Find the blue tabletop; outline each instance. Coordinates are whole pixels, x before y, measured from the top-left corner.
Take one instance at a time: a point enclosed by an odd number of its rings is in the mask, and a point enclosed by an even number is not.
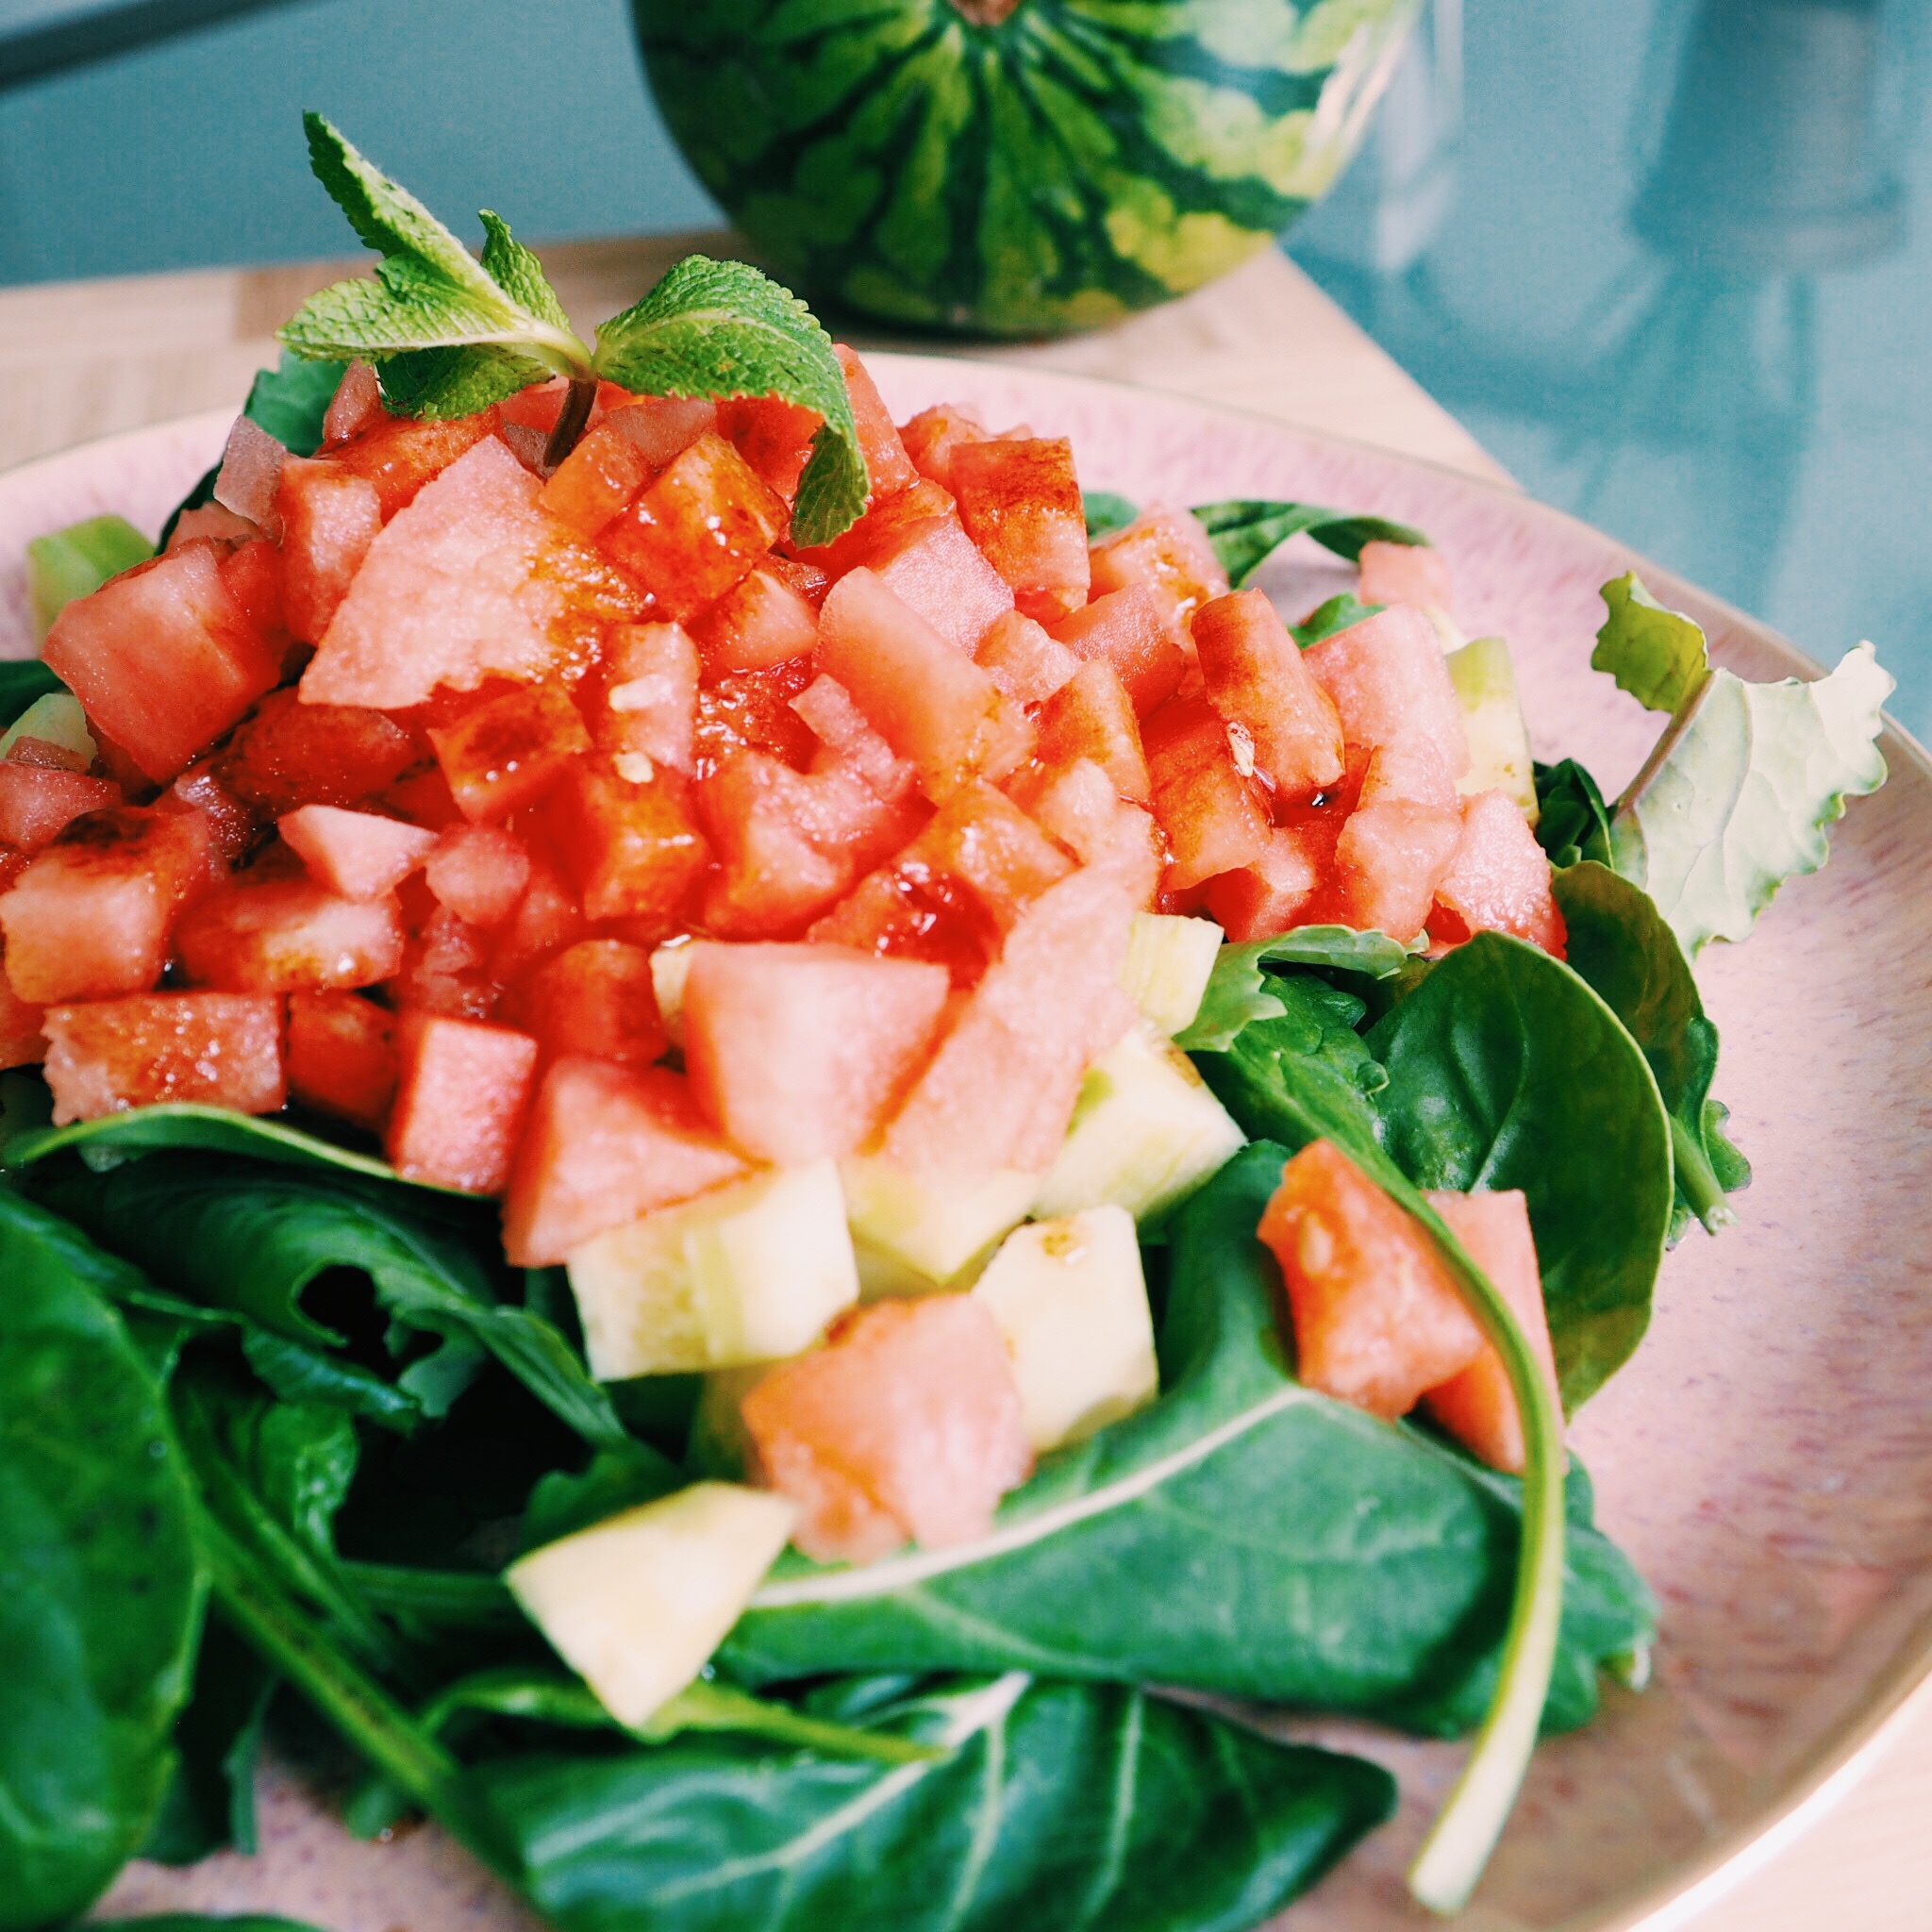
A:
[[[1932,83],[1932,12],[1912,0],[1435,0],[1368,154],[1289,241],[1290,251],[1529,488],[1769,620],[1825,660],[1868,635],[1899,678],[1898,716],[1932,732],[1932,149],[1920,110]],[[381,162],[453,214],[488,198],[531,237],[675,228],[717,219],[645,102],[621,0],[535,9],[521,0],[263,0],[201,30],[7,86],[6,34],[49,16],[126,11],[89,0],[0,0],[0,282],[340,252],[341,221],[308,177],[294,118],[300,106],[322,107]]]

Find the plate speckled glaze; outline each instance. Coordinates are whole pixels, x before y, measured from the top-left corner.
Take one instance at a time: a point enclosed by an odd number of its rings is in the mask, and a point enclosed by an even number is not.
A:
[[[1932,1665],[1932,1309],[1922,1259],[1932,1243],[1932,895],[1913,889],[1932,828],[1932,764],[1896,729],[1885,738],[1891,780],[1837,827],[1829,868],[1788,887],[1747,946],[1710,948],[1698,975],[1724,1044],[1718,1089],[1757,1173],[1734,1229],[1713,1241],[1695,1232],[1666,1260],[1651,1333],[1634,1361],[1577,1420],[1573,1441],[1595,1476],[1601,1518],[1658,1591],[1663,1616],[1652,1686],[1640,1696],[1610,1688],[1598,1723],[1545,1745],[1465,1926],[1487,1932],[1607,1932],[1649,1920],[1790,1812],[1855,1754]],[[1538,754],[1581,758],[1612,794],[1633,772],[1657,725],[1588,667],[1601,584],[1635,560],[1609,539],[1517,494],[1399,458],[1148,392],[969,362],[879,356],[872,363],[894,414],[958,398],[992,421],[1072,437],[1088,485],[1179,504],[1246,495],[1299,498],[1387,514],[1427,529],[1453,564],[1460,623],[1510,639]],[[343,1932],[511,1932],[535,1921],[433,1828],[369,1846],[350,1841],[296,1774],[275,1763],[264,1779],[258,1857],[222,1856],[188,1872],[130,1868],[103,1910],[278,1909]],[[0,477],[0,657],[30,650],[19,558],[26,538],[107,509],[151,529],[222,446],[226,418],[207,415],[88,446]],[[1404,1810],[1292,1914],[1299,1932],[1383,1932],[1432,1923],[1405,1898],[1401,1872],[1461,1752],[1324,1722],[1283,1727],[1377,1755],[1402,1778]],[[1776,635],[1658,570],[1644,569],[1652,590],[1706,625],[1718,660],[1760,679],[1814,669]],[[1261,579],[1295,615],[1346,580],[1340,568],[1293,545]],[[1812,641],[1834,658],[1851,637]]]

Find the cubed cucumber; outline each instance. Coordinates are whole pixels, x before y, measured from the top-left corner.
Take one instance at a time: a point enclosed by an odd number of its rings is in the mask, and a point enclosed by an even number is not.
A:
[[[1166,1212],[1202,1185],[1244,1143],[1244,1136],[1187,1059],[1170,1041],[1143,1024],[1133,1028],[1089,1070],[1066,1141],[1035,1200],[1035,1212],[1043,1217],[1069,1215],[1108,1202],[1120,1207],[1140,1221]]]
[[[107,513],[30,541],[25,547],[27,594],[36,637],[44,641],[60,610],[69,603],[90,594],[116,575],[155,555],[152,543],[122,517]]]
[[[1006,1170],[971,1188],[929,1184],[874,1157],[851,1157],[841,1165],[852,1236],[863,1258],[867,1295],[916,1293],[961,1284],[960,1278],[1029,1212],[1041,1177]]]
[[[1141,912],[1134,916],[1120,980],[1146,1019],[1163,1034],[1173,1038],[1195,1019],[1223,940],[1222,928],[1210,920]]]
[[[1539,817],[1533,761],[1508,646],[1501,637],[1487,635],[1451,653],[1446,660],[1464,713],[1472,761],[1459,788],[1464,796],[1500,788],[1522,808],[1532,826]]]
[[[782,1358],[810,1346],[835,1314],[858,1299],[858,1281],[837,1166],[826,1159],[793,1168],[771,1170],[651,1214],[586,1242],[567,1257],[567,1270],[581,1317],[590,1368],[600,1381]]]
[[[619,1723],[635,1729],[693,1680],[737,1620],[788,1541],[797,1517],[796,1506],[776,1494],[724,1483],[701,1482],[539,1548],[511,1565],[504,1579],[522,1608]]]
[[[693,956],[688,940],[658,946],[651,955],[650,963],[658,1007],[672,1042],[681,1048],[683,1044],[682,1012],[685,988]]]
[[[1158,1382],[1152,1324],[1134,1220],[1124,1208],[1105,1205],[1071,1216],[1024,1224],[1008,1236],[970,1291],[991,1310],[1011,1355],[1029,1437],[1038,1453],[1078,1440],[1155,1399]]]
[[[85,712],[78,699],[66,692],[49,692],[35,700],[0,737],[0,761],[5,761],[18,741],[26,737],[62,748],[91,765],[98,754],[98,747],[89,730]]]

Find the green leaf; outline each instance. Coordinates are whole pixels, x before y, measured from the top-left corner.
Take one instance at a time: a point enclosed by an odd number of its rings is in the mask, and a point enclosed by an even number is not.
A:
[[[40,1928],[82,1911],[142,1843],[171,1774],[170,1731],[188,1695],[202,1611],[203,1582],[190,1529],[190,1499],[155,1381],[97,1284],[123,1271],[70,1226],[9,1191],[0,1189],[0,1928]]]
[[[1423,1430],[1386,1424],[1294,1382],[1276,1336],[1277,1268],[1254,1231],[1281,1174],[1284,1148],[1260,1142],[1241,1152],[1177,1216],[1159,1346],[1162,1395],[1153,1406],[1043,1459],[1032,1480],[1005,1500],[989,1540],[839,1570],[785,1557],[724,1645],[720,1667],[753,1685],[830,1671],[1026,1668],[1059,1676],[1165,1683],[1257,1699],[1365,1713],[1440,1735],[1458,1734],[1481,1719],[1494,1683],[1521,1536],[1522,1485],[1487,1474]],[[1642,1640],[1650,1625],[1649,1597],[1625,1562],[1585,1523],[1572,1528],[1560,1647],[1544,1716],[1553,1728],[1579,1724],[1593,1710],[1599,1661]],[[1160,1578],[1158,1590],[1094,1587],[1106,1578]]]
[[[1673,714],[1696,693],[1709,672],[1705,633],[1691,619],[1657,604],[1633,572],[1601,588],[1609,615],[1599,631],[1591,661],[1592,669],[1611,675],[1620,688],[1652,709]]]
[[[29,541],[25,553],[28,600],[36,639],[44,641],[60,610],[69,603],[92,593],[113,577],[154,556],[154,547],[122,517],[106,513]],[[9,722],[18,713],[9,697],[0,697],[0,719]],[[47,688],[62,689],[57,678]]]
[[[1083,492],[1083,503],[1088,537],[1093,541],[1133,522],[1140,511],[1132,500],[1113,492],[1088,491]]]
[[[1553,890],[1568,929],[1567,962],[1615,1012],[1649,1062],[1670,1119],[1675,1188],[1673,1238],[1693,1217],[1712,1234],[1736,1220],[1724,1196],[1749,1184],[1750,1167],[1722,1133],[1724,1112],[1708,1096],[1720,1055],[1717,1029],[1706,1016],[1689,962],[1661,914],[1642,891],[1599,863],[1583,862],[1557,874]]]
[[[1364,604],[1351,592],[1341,592],[1324,601],[1300,625],[1289,628],[1299,648],[1306,650],[1326,638],[1377,614],[1385,607]]]
[[[1668,1235],[1674,1196],[1670,1127],[1650,1064],[1608,1006],[1578,974],[1531,945],[1496,934],[1481,934],[1444,958],[1370,1033],[1366,1043],[1389,1076],[1375,1102],[1388,1152],[1410,1181],[1426,1190],[1521,1189],[1527,1197],[1564,1404],[1572,1412],[1629,1357],[1648,1324],[1652,1291]]]
[[[0,717],[9,724],[29,706],[41,697],[63,691],[67,689],[53,670],[38,659],[0,659]]]
[[[1380,980],[1394,976],[1410,959],[1408,949],[1382,933],[1330,925],[1300,927],[1276,938],[1221,948],[1195,1017],[1175,1041],[1184,1051],[1221,1051],[1228,1047],[1249,1020],[1274,1018],[1282,1010],[1273,978],[1261,970],[1269,964],[1312,966],[1360,973]]]
[[[1568,867],[1587,858],[1607,864],[1609,857],[1610,815],[1596,782],[1580,763],[1567,758],[1555,765],[1536,764],[1535,780],[1540,810],[1535,835],[1555,867]]]
[[[870,487],[844,380],[829,338],[803,302],[749,264],[691,256],[679,262],[644,299],[599,327],[595,358],[596,373],[633,391],[670,396],[715,397],[775,395],[824,418],[799,485],[791,523],[791,539],[803,547],[826,543],[852,525],[866,508]]]
[[[1196,507],[1192,514],[1203,523],[1233,587],[1241,587],[1271,553],[1296,534],[1307,533],[1324,547],[1351,561],[1357,559],[1363,543],[1374,541],[1424,546],[1430,541],[1418,529],[1379,518],[1288,501],[1233,500]]]
[[[519,1550],[525,1553],[589,1527],[622,1511],[661,1498],[685,1486],[689,1476],[673,1462],[644,1443],[626,1440],[621,1446],[602,1451],[580,1474],[556,1470],[534,1487],[520,1527]]]
[[[821,1927],[891,1924],[896,1932],[1050,1932],[1104,1924],[1112,1932],[1245,1932],[1302,1891],[1393,1807],[1393,1785],[1378,1767],[1305,1747],[1276,1745],[1217,1717],[1159,1702],[1134,1689],[1037,1683],[1017,1673],[991,1680],[833,1685],[808,1702],[819,1718],[938,1747],[943,1756],[902,1765],[839,1759],[749,1739],[689,1733],[663,1746],[594,1760],[557,1756],[500,1758],[465,1774],[458,1799],[469,1841],[510,1878],[558,1932],[627,1932],[641,1924],[675,1925],[683,1932],[820,1932]]]
[[[105,1932],[319,1932],[312,1924],[279,1917],[256,1914],[211,1916],[189,1913],[170,1914],[136,1918],[89,1922]]]
[[[323,443],[326,413],[348,366],[344,361],[305,359],[285,351],[275,369],[258,371],[252,383],[242,412],[297,457],[310,457]]]
[[[1711,938],[1742,941],[1787,877],[1819,871],[1828,857],[1826,827],[1843,814],[1847,798],[1876,791],[1888,772],[1876,741],[1883,728],[1882,706],[1895,686],[1869,643],[1859,643],[1823,679],[1750,683],[1723,669],[1712,670],[1689,708],[1677,715],[1644,768],[1619,802],[1610,831],[1614,869],[1646,890],[1691,958]]]

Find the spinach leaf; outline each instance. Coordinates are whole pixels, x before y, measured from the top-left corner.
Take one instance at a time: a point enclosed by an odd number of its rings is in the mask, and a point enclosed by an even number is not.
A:
[[[1555,765],[1535,765],[1535,781],[1539,806],[1537,839],[1556,868],[1569,867],[1586,859],[1609,862],[1610,816],[1598,786],[1585,768],[1574,760],[1566,759]]]
[[[520,1549],[525,1553],[590,1526],[622,1511],[665,1496],[687,1484],[688,1475],[665,1457],[642,1442],[626,1441],[621,1447],[601,1452],[582,1473],[554,1472],[539,1481],[532,1491],[521,1524]]]
[[[1082,493],[1087,533],[1091,542],[1132,523],[1139,512],[1137,505],[1131,500],[1115,492],[1089,491]]]
[[[319,1932],[313,1925],[279,1917],[255,1914],[229,1916],[209,1916],[190,1913],[157,1915],[133,1919],[89,1922],[102,1932]]]
[[[1325,600],[1299,625],[1290,626],[1291,633],[1300,649],[1307,650],[1326,638],[1377,614],[1385,607],[1362,603],[1354,593],[1344,591]]]
[[[1274,1017],[1281,1009],[1273,978],[1261,970],[1268,965],[1301,965],[1350,971],[1379,979],[1397,974],[1411,958],[1407,947],[1384,934],[1336,925],[1317,925],[1295,929],[1275,938],[1221,947],[1194,1019],[1175,1041],[1184,1051],[1225,1050],[1250,1020]]]
[[[171,1774],[170,1732],[189,1691],[205,1588],[190,1530],[190,1499],[154,1379],[95,1283],[117,1265],[46,1211],[0,1189],[0,1928],[42,1927],[81,1910],[141,1844]]]
[[[627,1932],[641,1923],[676,1924],[682,1932],[806,1932],[835,1925],[858,1932],[1078,1932],[1103,1924],[1111,1932],[1244,1932],[1305,1889],[1392,1808],[1392,1784],[1376,1766],[1303,1747],[1281,1747],[1213,1716],[1153,1700],[1139,1690],[1038,1683],[1015,1674],[988,1680],[838,1685],[812,1701],[815,1716],[943,1746],[941,1758],[895,1766],[786,1752],[751,1740],[688,1734],[659,1748],[592,1760],[552,1756],[505,1758],[466,1773],[458,1789],[464,1833],[561,1932]]]
[[[628,1441],[604,1392],[554,1325],[526,1307],[499,1300],[474,1241],[458,1232],[471,1219],[446,1196],[422,1195],[266,1165],[237,1166],[158,1153],[97,1175],[74,1171],[36,1182],[42,1194],[112,1249],[125,1255],[178,1292],[214,1307],[235,1308],[265,1330],[313,1350],[333,1348],[344,1340],[303,1308],[303,1292],[325,1271],[351,1268],[368,1277],[399,1341],[403,1330],[437,1339],[435,1350],[402,1368],[397,1384],[430,1418],[443,1414],[487,1356],[494,1357],[567,1424],[594,1445],[616,1447]]]
[[[1627,1358],[1648,1324],[1651,1293],[1670,1226],[1674,1192],[1670,1125],[1650,1065],[1614,1013],[1576,973],[1523,941],[1485,932],[1451,953],[1369,1033],[1367,1044],[1389,1076],[1375,1102],[1387,1148],[1399,1167],[1418,1187],[1461,1191],[1519,1188],[1527,1195],[1564,1405],[1573,1411]]]
[[[1674,936],[1646,893],[1601,864],[1585,861],[1557,874],[1553,891],[1568,927],[1568,963],[1615,1012],[1649,1061],[1669,1117],[1675,1185],[1673,1240],[1694,1217],[1712,1234],[1737,1219],[1724,1196],[1749,1184],[1750,1165],[1723,1134],[1724,1110],[1709,1098],[1719,1055],[1718,1031],[1706,1016],[1691,970]]]
[[[1271,554],[1294,535],[1306,532],[1324,547],[1352,562],[1358,558],[1363,544],[1373,541],[1425,546],[1429,540],[1418,529],[1376,517],[1286,501],[1235,500],[1194,507],[1193,515],[1203,523],[1232,585],[1240,588]]]
[[[954,1548],[908,1553],[849,1571],[785,1557],[724,1645],[723,1668],[752,1684],[834,1671],[1025,1668],[1070,1677],[1141,1680],[1372,1714],[1442,1735],[1461,1731],[1482,1715],[1510,1597],[1521,1520],[1521,1485],[1484,1474],[1423,1430],[1387,1425],[1302,1387],[1287,1374],[1274,1313],[1279,1274],[1253,1231],[1280,1174],[1285,1150],[1262,1142],[1241,1152],[1176,1217],[1168,1307],[1158,1341],[1164,1394],[1152,1407],[1044,1459],[1033,1479],[1007,1500],[989,1540]],[[1643,1641],[1650,1624],[1649,1596],[1627,1564],[1587,1524],[1573,1528],[1558,1658],[1545,1715],[1552,1726],[1581,1723],[1593,1707],[1598,1662]]]

